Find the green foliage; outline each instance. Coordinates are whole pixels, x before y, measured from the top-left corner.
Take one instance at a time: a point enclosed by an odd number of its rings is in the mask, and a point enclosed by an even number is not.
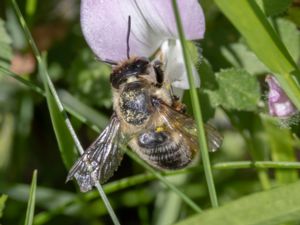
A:
[[[90,105],[93,105],[97,107],[101,107],[110,108],[112,105],[111,97],[112,98],[111,92],[111,88],[109,82],[109,78],[110,70],[108,66],[95,60],[94,55],[87,49],[82,51],[72,63],[70,68],[68,72],[68,79],[71,85],[70,92],[76,96],[80,100],[85,102]],[[98,100],[101,99],[101,101]]]
[[[299,205],[300,197],[298,193],[300,187],[300,183],[298,182],[294,184],[286,185],[285,187],[277,188],[273,190],[253,194],[227,204],[215,210],[209,210],[203,213],[190,218],[177,224],[178,225],[194,225],[198,224],[205,225],[221,225],[219,224],[228,225],[236,224],[251,225],[270,225],[281,224],[287,222],[296,222],[300,220],[300,209]]]
[[[33,173],[33,174],[30,191],[29,196],[29,197],[26,214],[25,221],[24,225],[32,225],[33,223],[34,214],[35,206],[36,191],[37,185],[37,171],[36,169]]]
[[[66,167],[66,168],[70,168],[75,161],[77,155],[73,140],[65,123],[65,119],[62,111],[60,111],[55,101],[53,96],[48,91],[48,95],[46,91],[46,94],[49,111],[51,116],[51,120],[53,125],[53,129],[54,129],[61,154],[61,156]]]
[[[278,34],[282,41],[285,45],[288,51],[295,62],[299,62],[300,52],[300,32],[296,25],[288,20],[279,18],[281,19],[277,19],[274,23],[274,26],[278,33]]]
[[[4,209],[5,209],[5,203],[7,199],[8,196],[3,194],[2,194],[0,198],[0,219],[2,217]]]
[[[18,1],[22,11],[13,12],[11,3],[3,6],[5,22],[0,18],[0,124],[0,192],[5,194],[0,197],[0,216],[4,224],[53,224],[91,224],[95,225],[114,224],[168,225],[173,224],[250,224],[254,225],[285,224],[299,224],[299,214],[299,149],[300,117],[298,113],[291,119],[274,119],[268,115],[266,94],[268,90],[264,78],[266,74],[274,74],[299,109],[299,76],[298,65],[300,60],[299,7],[290,0],[244,0],[231,0],[201,1],[206,17],[206,35],[201,42],[185,42],[183,31],[179,29],[189,75],[191,62],[194,64],[201,78],[200,88],[184,94],[183,103],[187,105],[188,114],[194,115],[200,131],[201,157],[192,167],[174,171],[156,171],[128,149],[120,168],[109,182],[96,190],[84,194],[74,191],[76,184],[71,182],[65,184],[68,169],[77,158],[75,146],[82,151],[81,143],[87,147],[108,123],[112,110],[112,103],[109,76],[111,69],[106,65],[96,60],[83,38],[77,13],[73,12],[75,20],[67,19],[73,9],[79,10],[80,6],[66,1],[46,1],[27,0],[26,2]],[[220,150],[207,156],[202,120],[211,122],[224,137],[224,143]],[[16,74],[9,67],[14,52],[32,54],[37,60],[35,72]],[[39,168],[39,186],[36,185],[36,171],[29,186],[30,175],[35,168]],[[47,51],[47,59],[40,54],[40,50]],[[17,23],[18,18],[21,22],[21,28]],[[26,65],[26,61],[22,61],[21,66]],[[49,5],[56,6],[49,10]],[[175,18],[180,22],[180,15]],[[24,12],[25,20],[20,12]],[[63,15],[57,16],[63,10]],[[189,76],[192,88],[193,83]]]
[[[227,46],[222,47],[222,52],[224,56],[230,63],[236,67],[241,67],[246,69],[249,73],[254,74],[261,74],[271,72],[257,57],[248,47],[242,39],[237,43],[233,43]],[[299,58],[300,50],[300,33],[297,28],[295,24],[285,19],[281,18],[274,20],[273,25],[282,41],[284,43],[295,62],[298,62]]]
[[[236,43],[229,44],[231,45],[227,47],[222,47],[222,53],[227,60],[234,66],[238,68],[243,68],[248,72],[252,74],[261,74],[265,73],[269,71],[268,69],[256,56],[244,43],[240,42]]]
[[[222,105],[225,109],[232,110],[238,110],[253,111],[256,109],[258,101],[260,97],[260,90],[259,85],[255,77],[251,76],[249,73],[244,70],[240,69],[227,69],[223,70],[216,74],[216,80],[218,85],[218,89],[214,91],[208,91],[211,101],[215,106]]]
[[[277,15],[286,11],[291,4],[292,2],[292,0],[262,0],[263,7],[265,12],[267,16],[273,16]]]
[[[288,11],[288,15],[287,17],[298,26],[300,25],[300,11],[299,6],[298,8],[295,4],[295,6],[291,6]]]
[[[11,61],[12,55],[11,40],[7,33],[6,28],[5,30],[5,25],[4,21],[0,18],[0,50],[1,48],[0,55],[0,66],[5,67],[3,68],[8,68],[10,64],[10,59]]]
[[[275,74],[282,87],[291,99],[298,109],[300,109],[300,91],[295,82],[293,76],[300,81],[300,74],[295,62],[294,62],[287,49],[269,23],[267,19],[256,3],[250,0],[242,1],[235,0],[228,4],[228,2],[224,0],[215,0],[216,3],[224,13],[237,28],[241,33],[249,46],[260,60]]]
[[[272,118],[266,116],[262,119],[267,132],[268,137],[268,141],[270,145],[271,154],[273,161],[291,161],[289,162],[295,161],[295,154],[292,134],[289,129],[285,128],[278,129],[278,125],[277,121]],[[298,177],[298,172],[295,170],[281,170],[279,169],[275,171],[275,177],[279,185],[280,184],[284,184],[293,182],[297,181]]]

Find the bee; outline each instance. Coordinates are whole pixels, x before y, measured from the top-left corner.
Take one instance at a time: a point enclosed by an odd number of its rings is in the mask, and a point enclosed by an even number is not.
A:
[[[99,136],[86,150],[70,170],[66,181],[76,178],[82,192],[86,192],[92,189],[96,182],[105,183],[113,174],[120,164],[123,156],[124,152],[120,146],[126,144],[141,158],[153,167],[162,170],[175,170],[189,166],[199,158],[199,149],[196,126],[194,120],[185,114],[185,106],[172,92],[169,84],[164,81],[164,73],[162,67],[163,63],[159,60],[152,62],[148,59],[144,57],[128,57],[128,59],[114,66],[110,78],[113,96],[113,108],[114,112],[109,123]],[[206,125],[206,135],[209,147],[213,151],[220,147],[222,138],[213,127]]]
[[[128,143],[128,146],[150,165],[158,169],[162,169],[173,170],[183,168],[189,165],[199,157],[196,125],[192,118],[183,113],[185,105],[178,100],[166,86],[163,81],[163,73],[161,67],[162,63],[159,60],[152,63],[146,58],[140,57],[131,57],[130,59],[116,66],[113,70],[110,76],[110,80],[113,94],[113,104],[114,112],[108,125],[96,140],[87,149],[81,157],[74,165],[70,171],[67,180],[75,178],[80,186],[81,191],[85,192],[90,190],[98,180],[102,183],[106,182],[113,174],[118,167],[122,159],[124,153],[119,145],[123,143]],[[210,150],[215,150],[221,146],[222,138],[213,127],[206,125],[206,134]]]

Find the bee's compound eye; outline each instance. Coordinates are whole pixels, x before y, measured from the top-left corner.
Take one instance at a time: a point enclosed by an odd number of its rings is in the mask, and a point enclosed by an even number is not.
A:
[[[135,63],[134,63],[137,67],[142,68],[149,64],[150,62],[148,58],[144,57],[140,57],[136,58],[136,59]]]
[[[163,144],[167,141],[168,137],[167,133],[165,132],[159,132],[152,131],[144,133],[139,136],[138,141],[140,146],[145,148],[150,149],[154,148]]]

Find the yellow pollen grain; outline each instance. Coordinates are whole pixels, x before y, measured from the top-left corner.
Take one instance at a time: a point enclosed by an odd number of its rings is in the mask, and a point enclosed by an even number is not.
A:
[[[165,131],[164,127],[160,126],[158,127],[156,127],[155,131],[157,132],[161,132]]]

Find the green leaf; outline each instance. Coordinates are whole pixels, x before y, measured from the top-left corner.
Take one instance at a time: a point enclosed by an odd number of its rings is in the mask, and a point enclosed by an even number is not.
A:
[[[281,224],[287,222],[300,221],[300,197],[299,192],[300,186],[300,182],[292,184],[288,185],[268,191],[252,194],[229,203],[216,209],[212,209],[182,221],[175,225],[221,225],[270,225]]]
[[[37,170],[34,170],[32,179],[30,191],[29,195],[29,199],[27,207],[25,222],[24,224],[27,225],[32,225],[33,223],[34,212],[35,206],[36,191],[37,179]]]
[[[247,43],[256,55],[275,75],[281,86],[299,110],[300,108],[300,89],[295,80],[295,79],[300,80],[300,72],[295,62],[294,62],[287,49],[282,42],[255,1],[249,0],[232,0],[229,5],[227,0],[215,0],[216,3],[223,12],[244,37]]]
[[[3,194],[2,196],[1,194],[0,201],[0,219],[2,217],[4,208],[5,208],[5,203],[7,199],[8,196]]]
[[[265,12],[267,16],[274,16],[282,13],[286,11],[293,0],[262,0],[263,7]]]
[[[216,76],[219,88],[216,92],[209,92],[212,101],[221,105],[225,108],[231,110],[242,110],[251,111],[256,109],[256,106],[260,97],[260,90],[258,82],[254,76],[252,76],[244,70],[240,69],[235,69],[227,69],[220,72],[216,74]]]
[[[4,68],[8,68],[10,64],[10,61],[12,57],[11,39],[10,39],[9,35],[8,35],[4,25],[5,25],[4,21],[0,18],[0,50],[1,48],[0,55],[0,66],[3,66]]]

